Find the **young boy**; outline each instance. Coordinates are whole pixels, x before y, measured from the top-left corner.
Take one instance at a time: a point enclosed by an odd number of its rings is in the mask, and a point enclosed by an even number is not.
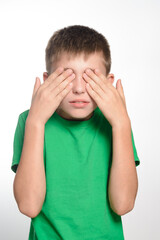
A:
[[[16,173],[13,186],[15,198],[20,212],[31,218],[31,222],[28,240],[48,240],[52,239],[75,240],[120,240],[124,239],[121,216],[127,213],[133,209],[136,197],[138,186],[136,167],[140,164],[135,145],[129,117],[127,111],[123,88],[120,79],[116,82],[116,89],[113,85],[114,75],[110,73],[111,61],[109,44],[103,35],[88,27],[79,25],[74,25],[56,31],[50,39],[46,49],[46,71],[43,75],[44,81],[41,85],[40,79],[36,78],[30,109],[20,113],[14,137],[14,145],[11,169]]]

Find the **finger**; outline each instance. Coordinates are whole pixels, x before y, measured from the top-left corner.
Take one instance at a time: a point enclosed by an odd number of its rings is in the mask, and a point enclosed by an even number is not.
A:
[[[101,82],[101,80],[92,70],[88,69],[86,69],[83,75],[86,76],[86,75],[93,80],[98,84],[101,84],[99,83],[103,84],[103,82]]]
[[[87,75],[84,73],[83,76],[86,82],[89,83],[92,88],[99,96],[99,97],[103,98],[105,94],[104,89],[105,91],[106,86],[102,83],[102,85],[101,87],[98,81],[98,84],[94,81]]]
[[[56,87],[51,89],[51,91],[54,97],[55,96],[56,96],[62,92],[71,82],[75,77],[75,74],[71,74],[73,75],[68,76],[68,78],[67,78]]]
[[[45,81],[47,84],[51,82],[55,79],[63,72],[64,72],[64,68],[63,67],[59,67],[52,73],[51,73]]]
[[[53,79],[48,86],[49,86],[49,89],[52,90],[54,89],[58,86],[66,79],[70,76],[74,77],[73,76],[76,74],[73,74],[73,70],[69,69],[66,70],[56,77],[56,79]]]
[[[118,92],[123,100],[126,106],[125,94],[124,96],[124,91],[121,81],[121,79],[118,79],[116,85],[116,89],[117,87]]]
[[[92,88],[88,82],[86,85],[86,88],[88,92],[92,99],[96,102],[99,107],[102,101],[102,99],[99,95],[99,94],[96,93]]]
[[[103,74],[102,75],[98,69],[97,69],[96,68],[94,72],[92,70],[88,69],[86,69],[84,74],[86,73],[88,77],[89,77],[97,83],[101,88],[102,89],[104,90],[106,87],[106,86],[113,89],[113,86],[111,81],[109,81]],[[97,75],[94,73],[96,71],[97,73],[97,70],[98,70],[98,75]]]
[[[105,83],[106,81],[106,75],[105,77],[97,67],[94,71],[97,76]]]
[[[56,95],[56,101],[58,102],[58,106],[64,98],[70,91],[72,89],[72,85],[74,84],[70,83],[63,89],[63,90]]]
[[[41,85],[40,79],[37,77],[36,78],[33,91],[32,96],[32,101],[33,99],[33,98],[35,95],[37,91]]]

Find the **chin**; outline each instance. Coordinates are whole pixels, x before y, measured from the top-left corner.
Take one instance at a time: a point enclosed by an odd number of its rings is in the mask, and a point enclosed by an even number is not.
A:
[[[70,106],[66,105],[60,104],[56,111],[58,115],[59,114],[62,117],[69,120],[69,119],[72,120],[72,119],[79,120],[86,120],[90,118],[93,114],[93,111],[97,108],[97,104],[94,102],[92,102],[89,107],[88,109],[82,108],[83,109],[79,108],[70,108]]]
[[[68,117],[72,119],[73,119],[77,120],[75,119],[80,120],[86,120],[90,118],[93,114],[93,111],[87,114],[75,114],[77,115],[73,114],[69,116]]]
[[[91,113],[86,115],[86,114],[82,116],[83,115],[79,116],[75,116],[74,119],[81,120],[87,120],[91,118],[93,114],[93,112],[91,112]]]
[[[66,112],[61,109],[58,109],[56,110],[57,114],[58,114],[65,119],[72,120],[86,120],[90,118],[93,114],[94,109],[86,113],[85,111],[83,112],[84,111],[80,111],[80,109],[76,109],[78,110],[73,112],[72,111],[70,112]]]

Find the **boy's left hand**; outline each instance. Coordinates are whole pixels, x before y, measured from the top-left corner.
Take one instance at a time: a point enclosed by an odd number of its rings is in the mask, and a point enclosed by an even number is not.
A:
[[[126,124],[126,122],[130,121],[127,111],[125,98],[123,88],[120,79],[118,79],[116,84],[116,88],[114,87],[108,77],[104,76],[100,71],[99,69],[95,69],[93,72],[91,69],[86,69],[84,74],[83,75],[84,80],[88,83],[90,83],[88,87],[86,83],[86,88],[89,94],[93,99],[107,120],[108,120],[112,127],[121,126]]]

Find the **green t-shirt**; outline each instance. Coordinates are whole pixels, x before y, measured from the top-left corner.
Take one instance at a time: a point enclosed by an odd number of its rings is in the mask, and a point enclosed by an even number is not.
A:
[[[111,166],[112,154],[112,127],[97,106],[93,115],[89,120],[83,121],[70,121],[63,118],[55,112],[45,124],[44,145],[44,162],[46,177],[46,196],[40,213],[35,218],[31,218],[29,236],[28,240],[48,240],[52,239],[75,240],[123,240],[124,238],[121,217],[112,211],[109,204],[107,189],[109,170]],[[25,127],[25,123],[29,110],[27,110],[20,114],[14,136],[13,155],[11,168],[15,173],[20,160],[23,143]],[[135,162],[136,166],[140,164],[135,145],[132,132],[132,139]]]

